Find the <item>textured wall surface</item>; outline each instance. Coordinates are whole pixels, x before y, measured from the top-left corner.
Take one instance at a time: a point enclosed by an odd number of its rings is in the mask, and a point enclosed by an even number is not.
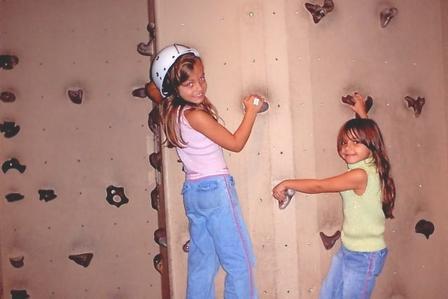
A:
[[[155,173],[148,161],[148,155],[153,152],[153,136],[146,125],[151,102],[130,95],[134,88],[143,86],[148,79],[149,57],[140,55],[136,50],[138,42],[148,42],[148,9],[146,1],[20,1],[0,1],[0,54],[16,55],[20,61],[12,70],[0,69],[0,92],[14,92],[17,99],[13,102],[0,101],[0,123],[13,120],[21,129],[14,137],[6,138],[4,134],[0,135],[0,160],[2,164],[13,157],[27,167],[23,173],[13,169],[0,173],[0,202],[1,298],[11,298],[11,290],[24,291],[32,298],[161,298],[160,275],[153,267],[153,258],[159,253],[159,246],[153,241],[153,233],[158,228],[157,211],[151,208],[149,196],[155,185]],[[123,187],[129,202],[118,207],[106,202],[106,188],[110,185]],[[87,267],[78,264],[68,256],[92,252],[93,256]],[[79,88],[84,91],[82,104],[74,104],[67,95],[67,90]],[[49,201],[39,200],[39,189],[52,189],[57,197]],[[9,203],[4,197],[11,193],[20,193],[25,197],[21,200]],[[114,196],[113,201],[119,202],[120,198]]]
[[[175,41],[199,48],[203,58],[209,86],[208,97],[215,104],[230,130],[235,130],[242,116],[239,101],[244,94],[253,91],[265,93],[271,102],[270,112],[258,119],[248,144],[242,153],[226,153],[227,162],[236,180],[242,206],[252,236],[257,258],[256,278],[261,298],[317,298],[321,280],[326,274],[331,256],[340,245],[339,240],[331,250],[325,250],[318,232],[330,235],[341,228],[341,205],[339,195],[297,195],[294,202],[285,210],[280,211],[271,196],[271,187],[277,180],[287,177],[321,177],[334,175],[345,170],[345,166],[336,154],[335,141],[338,130],[344,121],[353,116],[350,110],[341,103],[341,97],[356,90],[375,99],[370,115],[381,125],[392,163],[397,189],[396,219],[387,222],[386,238],[390,254],[374,293],[373,298],[445,298],[448,291],[445,281],[448,270],[445,248],[447,243],[446,192],[447,158],[447,124],[446,75],[443,67],[447,65],[446,27],[447,9],[443,1],[336,1],[334,10],[315,25],[304,5],[305,1],[194,1],[158,0],[155,5],[159,48]],[[183,175],[174,150],[164,149],[164,161],[171,277],[173,298],[184,298],[187,260],[181,246],[189,239],[180,193]],[[405,96],[426,98],[421,115],[416,118],[404,101]],[[427,237],[414,231],[416,225],[422,218],[434,224],[435,232]],[[386,27],[380,27],[380,11],[395,6],[399,12]],[[223,272],[218,275],[218,292],[221,297]]]

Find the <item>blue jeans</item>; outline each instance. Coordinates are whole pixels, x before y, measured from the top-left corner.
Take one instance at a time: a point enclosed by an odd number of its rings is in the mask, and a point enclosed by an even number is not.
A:
[[[332,259],[330,269],[322,285],[319,299],[366,299],[370,297],[376,282],[376,278],[381,272],[383,268],[388,251],[387,248],[373,252],[360,252],[350,251],[342,245],[340,249]]]
[[[249,236],[241,214],[233,177],[229,175],[219,175],[193,180],[186,180],[182,191],[185,211],[189,221],[190,242],[188,256],[187,299],[211,299],[215,298],[214,278],[221,264],[226,273],[224,291],[224,299],[253,299],[258,298],[254,283],[253,268],[255,261]]]

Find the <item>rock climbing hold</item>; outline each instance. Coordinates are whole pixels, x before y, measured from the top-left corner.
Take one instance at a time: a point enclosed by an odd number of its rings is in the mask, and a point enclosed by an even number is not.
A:
[[[5,197],[8,202],[13,202],[18,201],[23,199],[25,197],[22,194],[18,193],[10,193],[5,196]]]
[[[160,115],[159,108],[158,106],[154,106],[150,113],[148,115],[148,126],[151,131],[153,134],[158,135],[159,133],[159,129],[161,120]]]
[[[0,68],[7,70],[13,69],[14,66],[18,64],[19,60],[17,56],[13,55],[0,55]]]
[[[50,201],[56,198],[57,196],[54,191],[55,190],[47,189],[41,189],[39,190],[38,191],[39,195],[39,199],[42,201],[43,200],[46,202]]]
[[[333,0],[324,0],[324,2],[323,6],[317,5],[318,4],[305,3],[305,8],[309,11],[313,18],[314,23],[319,23],[322,18],[334,9],[334,4]]]
[[[5,174],[8,170],[13,169],[14,169],[22,173],[25,171],[26,167],[25,165],[21,165],[19,161],[15,158],[11,158],[10,160],[6,160],[2,165],[2,170]]]
[[[154,54],[153,51],[153,45],[152,45],[155,38],[155,24],[152,22],[147,25],[147,30],[149,34],[149,41],[146,43],[142,42],[137,45],[137,51],[142,55],[148,56],[152,56]]]
[[[151,154],[150,153],[149,159],[151,166],[155,168],[156,170],[161,171],[162,167],[162,153],[160,152],[155,152]]]
[[[14,290],[14,289],[10,291],[11,297],[11,299],[25,299],[30,298],[26,290]]]
[[[78,264],[84,267],[88,267],[93,257],[93,253],[83,253],[81,254],[71,255],[70,254],[68,258]]]
[[[418,233],[425,235],[426,239],[429,239],[430,235],[434,233],[435,228],[433,223],[424,219],[421,220],[416,223],[415,228],[415,232]]]
[[[119,207],[124,204],[128,203],[129,201],[124,192],[124,188],[122,187],[116,187],[112,185],[111,185],[107,187],[106,192],[107,194],[106,199],[108,203],[117,207]],[[119,200],[115,200],[118,196]]]
[[[24,266],[24,256],[16,256],[18,257],[13,257],[9,258],[9,260],[12,266],[16,268],[20,268]]]
[[[16,97],[14,93],[6,91],[0,93],[0,100],[3,102],[7,103],[14,102],[16,99]]]
[[[393,18],[398,14],[398,9],[394,7],[390,7],[392,8],[386,8],[380,12],[380,23],[382,28],[386,27],[392,19]]]
[[[163,247],[167,247],[167,240],[166,231],[164,228],[160,228],[155,231],[154,232],[154,241],[159,245]]]
[[[404,98],[408,108],[412,109],[414,112],[415,117],[417,117],[421,114],[423,106],[424,106],[425,102],[425,98],[423,97],[418,96],[417,99],[412,98],[414,97],[407,96]]]
[[[320,232],[320,236],[322,240],[324,247],[328,250],[332,248],[337,240],[340,238],[341,233],[338,229],[332,236],[328,236],[326,235],[322,232]]]
[[[151,191],[151,204],[152,208],[158,211],[159,209],[160,189],[159,185],[157,184],[155,188]]]
[[[153,259],[153,264],[155,269],[161,274],[163,274],[163,261],[162,256],[159,252]]]
[[[16,125],[15,122],[6,121],[2,124],[0,124],[0,132],[3,133],[6,138],[10,138],[15,136],[20,130],[20,126]]]
[[[188,240],[182,247],[183,251],[185,252],[189,252],[190,242],[190,240]]]
[[[77,104],[81,104],[83,99],[83,91],[82,89],[78,89],[74,90],[75,89],[69,89],[67,92],[70,99],[73,103]]]

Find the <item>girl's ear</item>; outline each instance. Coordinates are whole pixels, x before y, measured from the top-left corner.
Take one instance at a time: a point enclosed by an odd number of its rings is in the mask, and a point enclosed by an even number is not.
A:
[[[163,99],[163,97],[160,92],[159,90],[153,81],[151,81],[145,85],[145,90],[147,95],[151,100],[157,104],[161,104]]]

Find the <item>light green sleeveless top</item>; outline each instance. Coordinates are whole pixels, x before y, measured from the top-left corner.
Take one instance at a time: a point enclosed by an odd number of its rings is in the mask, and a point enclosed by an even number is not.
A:
[[[380,179],[373,158],[368,158],[353,164],[348,164],[348,169],[353,169],[360,168],[366,171],[368,178],[366,189],[363,195],[358,195],[352,190],[340,192],[343,202],[343,209],[344,219],[341,238],[343,245],[349,250],[361,252],[369,252],[381,250],[386,247],[384,239],[385,221],[385,216],[382,209]]]

